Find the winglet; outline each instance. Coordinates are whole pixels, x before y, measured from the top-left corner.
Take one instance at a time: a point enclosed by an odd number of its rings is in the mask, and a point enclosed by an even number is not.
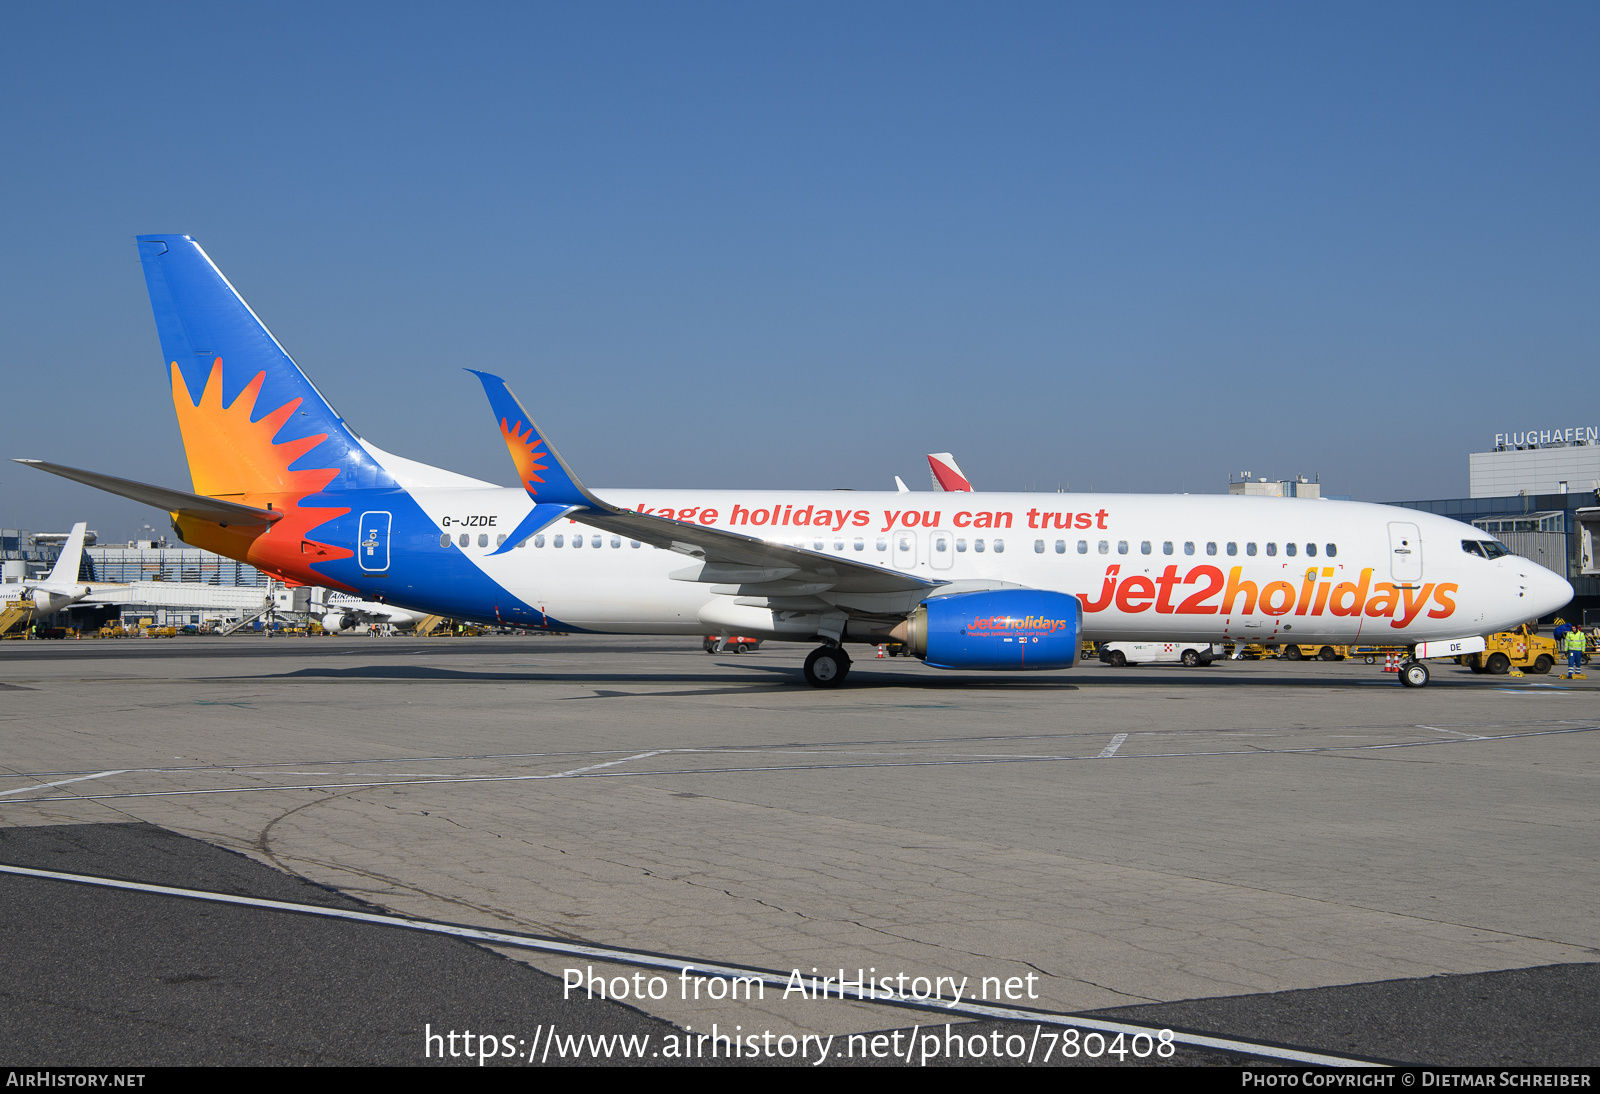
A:
[[[609,508],[593,497],[570,470],[501,378],[485,372],[467,369],[481,380],[522,485],[536,503],[604,509]]]

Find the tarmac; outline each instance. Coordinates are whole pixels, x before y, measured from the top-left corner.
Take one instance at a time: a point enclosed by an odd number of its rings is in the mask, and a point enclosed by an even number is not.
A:
[[[1600,925],[1595,877],[1596,681],[1482,676],[1437,663],[1428,689],[1403,689],[1379,664],[1242,662],[1004,676],[937,672],[909,660],[861,657],[844,688],[817,691],[802,683],[800,645],[708,657],[694,638],[510,637],[468,639],[238,638],[15,643],[0,645],[0,864],[478,927],[535,941],[492,945],[379,924],[30,876],[2,876],[0,1060],[33,1066],[230,1062],[473,1063],[431,1054],[427,1031],[493,1031],[514,1060],[550,1031],[666,1039],[711,1031],[849,1045],[914,1027],[988,1041],[993,1051],[928,1063],[1028,1062],[1005,1049],[1047,1027],[1064,1047],[1063,1014],[1237,1040],[1240,1050],[1176,1042],[1171,1054],[1052,1062],[1228,1063],[1253,1058],[1248,1045],[1415,1064],[1595,1064],[1600,1013]],[[943,993],[918,1009],[769,986],[760,999],[690,998],[682,966],[724,965],[786,977],[883,978]],[[667,987],[661,998],[593,999],[563,987],[569,968],[616,985],[650,959]],[[971,1003],[1018,1010],[1012,1023],[984,1022]],[[828,1063],[920,1063],[895,1056],[841,1056]],[[968,1009],[938,1008],[960,983]],[[766,1052],[736,1063],[795,1063]]]

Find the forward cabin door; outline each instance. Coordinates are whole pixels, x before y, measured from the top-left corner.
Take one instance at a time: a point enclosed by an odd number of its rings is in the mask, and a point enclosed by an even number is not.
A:
[[[1395,582],[1408,583],[1420,581],[1423,574],[1423,558],[1419,527],[1414,523],[1392,522],[1388,524],[1391,548],[1391,575]]]

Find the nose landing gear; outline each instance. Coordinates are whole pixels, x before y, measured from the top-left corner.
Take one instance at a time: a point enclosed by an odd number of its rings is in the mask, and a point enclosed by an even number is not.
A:
[[[1418,688],[1424,687],[1429,683],[1430,675],[1427,665],[1418,661],[1407,661],[1401,668],[1399,674],[1400,681],[1405,687]]]

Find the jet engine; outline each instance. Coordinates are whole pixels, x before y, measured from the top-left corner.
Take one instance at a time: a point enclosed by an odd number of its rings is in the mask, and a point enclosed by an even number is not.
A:
[[[1062,593],[1025,589],[1007,589],[936,597],[926,600],[893,633],[919,658],[936,668],[1000,670],[1061,669],[1075,667],[1080,655],[1083,607],[1077,597]]]
[[[322,626],[326,632],[336,634],[352,629],[360,624],[355,617],[339,612],[332,612],[325,615],[322,620]]]

